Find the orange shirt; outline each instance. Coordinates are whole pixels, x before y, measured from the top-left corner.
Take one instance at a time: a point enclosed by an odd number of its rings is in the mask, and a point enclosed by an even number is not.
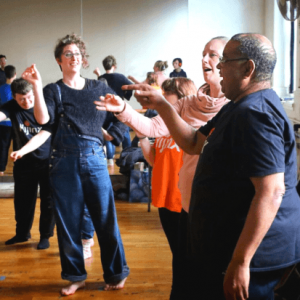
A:
[[[166,208],[171,211],[177,212],[181,212],[182,207],[181,202],[181,195],[180,191],[178,187],[179,175],[179,171],[182,165],[182,158],[183,152],[177,145],[174,141],[170,135],[165,137],[156,138],[155,142],[153,146],[156,151],[155,159],[152,174],[152,204],[157,207],[162,207]]]

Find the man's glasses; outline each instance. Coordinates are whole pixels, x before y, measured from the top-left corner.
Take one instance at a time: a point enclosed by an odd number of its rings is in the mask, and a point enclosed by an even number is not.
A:
[[[70,59],[74,56],[77,57],[77,56],[81,56],[81,53],[76,52],[76,53],[69,52],[66,52],[62,54],[67,58]]]
[[[225,64],[226,62],[233,61],[248,60],[250,59],[248,58],[244,58],[246,57],[242,58],[229,59],[223,58],[225,57],[220,57],[219,59],[219,63]]]

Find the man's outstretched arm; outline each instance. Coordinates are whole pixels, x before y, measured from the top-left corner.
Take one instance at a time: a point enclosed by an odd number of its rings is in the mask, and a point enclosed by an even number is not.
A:
[[[136,84],[134,85],[126,85],[121,88],[125,90],[136,90],[135,96],[141,105],[149,108],[157,110],[157,111],[165,123],[178,146],[184,151],[189,154],[200,154],[203,145],[206,139],[204,135],[185,122],[178,114],[171,104],[170,105],[161,94],[150,86],[146,84]],[[95,101],[98,110],[105,110],[119,113],[123,111],[125,104],[121,103],[112,95],[108,95],[104,98],[101,98],[101,101]]]

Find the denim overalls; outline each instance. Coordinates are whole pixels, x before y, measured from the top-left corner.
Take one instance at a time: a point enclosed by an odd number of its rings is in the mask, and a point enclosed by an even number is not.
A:
[[[61,277],[72,282],[85,280],[87,276],[84,263],[81,235],[84,206],[86,202],[92,219],[101,249],[101,258],[105,283],[117,283],[129,275],[129,269],[126,262],[125,255],[117,221],[113,192],[109,175],[107,169],[107,165],[103,148],[98,138],[80,135],[76,133],[72,125],[64,114],[63,107],[61,107],[59,123],[53,140],[52,151],[50,159],[50,182],[55,211],[59,247],[62,269]]]

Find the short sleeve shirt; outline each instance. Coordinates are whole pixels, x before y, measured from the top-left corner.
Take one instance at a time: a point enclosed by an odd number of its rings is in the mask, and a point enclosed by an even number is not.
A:
[[[300,200],[295,188],[297,181],[297,167],[295,142],[293,130],[277,95],[273,90],[267,89],[248,95],[236,103],[232,102],[224,106],[218,114],[204,126],[199,129],[207,138],[201,153],[193,184],[190,212],[193,246],[193,250],[222,267],[225,271],[230,260],[248,213],[255,192],[250,177],[256,177],[265,176],[277,173],[284,173],[286,192],[279,210],[272,225],[255,253],[250,266],[252,271],[263,271],[281,268],[292,264],[300,260]]]
[[[31,138],[37,134],[42,130],[47,130],[45,131],[51,132],[51,126],[47,125],[41,125],[36,122],[33,112],[33,108],[25,110],[20,107],[15,100],[11,100],[1,106],[0,111],[4,113],[8,117],[11,119],[13,131],[13,150],[16,151],[22,148]],[[49,158],[50,150],[50,146],[51,140],[49,137],[46,142],[37,149],[31,153],[26,154],[20,161],[31,160],[43,160]]]

